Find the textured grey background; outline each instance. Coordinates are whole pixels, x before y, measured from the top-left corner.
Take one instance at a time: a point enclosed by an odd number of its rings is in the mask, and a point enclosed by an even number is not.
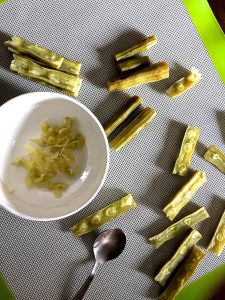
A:
[[[180,217],[192,212],[199,206],[205,205],[212,217],[200,225],[199,229],[204,237],[200,243],[204,248],[209,241],[221,213],[225,207],[224,196],[225,176],[202,159],[203,148],[214,143],[225,151],[225,118],[224,105],[225,89],[181,1],[168,0],[154,1],[143,0],[113,1],[98,1],[12,0],[7,4],[0,7],[0,101],[3,103],[13,97],[22,93],[38,91],[48,91],[48,89],[9,72],[10,55],[3,46],[3,41],[14,33],[83,63],[82,74],[84,81],[79,100],[93,111],[102,123],[132,95],[136,94],[144,98],[144,106],[153,106],[159,113],[153,124],[144,131],[131,143],[118,153],[111,152],[110,169],[104,186],[94,201],[80,213],[61,221],[44,223],[22,220],[0,208],[0,270],[5,276],[18,300],[50,300],[71,299],[93,267],[92,243],[98,231],[78,239],[71,236],[67,230],[74,222],[129,192],[133,193],[134,197],[139,204],[138,208],[102,227],[99,232],[107,228],[121,227],[127,235],[127,247],[123,254],[115,261],[109,263],[102,268],[87,294],[85,300],[136,300],[157,298],[160,289],[157,283],[153,281],[153,276],[179,244],[179,238],[168,243],[156,251],[147,241],[147,237],[165,228],[170,223],[162,213],[161,209],[182,184],[184,179],[171,175],[171,170],[178,152],[186,124],[196,125],[201,128],[200,142],[192,160],[192,168],[206,170],[208,182],[197,194],[193,201],[181,212]],[[112,54],[139,40],[142,36],[156,34],[159,41],[158,45],[148,53],[152,61],[167,60],[171,67],[171,76],[168,80],[131,89],[126,93],[109,94],[105,87],[106,80],[116,74],[116,70]],[[195,65],[202,71],[204,79],[198,86],[172,102],[162,93],[169,84],[182,76],[185,69]],[[194,280],[225,262],[225,252],[219,258],[209,254],[193,278]]]

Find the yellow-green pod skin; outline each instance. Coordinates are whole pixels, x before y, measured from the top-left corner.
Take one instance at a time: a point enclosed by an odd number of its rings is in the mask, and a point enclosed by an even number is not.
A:
[[[154,35],[149,37],[127,49],[116,54],[115,55],[116,60],[119,61],[136,55],[142,52],[149,50],[149,49],[157,44],[157,37]]]
[[[206,181],[206,177],[204,172],[200,171],[196,171],[193,175],[182,187],[175,195],[169,203],[169,204],[165,206],[163,210],[167,217],[172,221],[177,215],[180,211],[191,199],[199,189]]]
[[[24,55],[23,55],[19,52],[16,50],[12,48],[8,47],[8,50],[13,53],[18,55],[27,57],[28,59],[28,56]],[[6,41],[5,44],[7,43]]]
[[[204,155],[204,157],[207,161],[211,163],[218,168],[221,172],[225,174],[225,155],[214,145],[213,145],[209,147]]]
[[[60,67],[59,66],[59,70],[65,72],[69,74],[76,75],[78,76],[80,72],[81,67],[81,63],[77,62],[64,58],[62,63]]]
[[[24,76],[26,75],[18,74],[28,79],[38,83],[49,88],[58,92],[60,92],[70,96],[78,98],[77,97],[79,96],[79,92],[82,84],[82,79],[79,78],[78,84],[77,85],[77,89],[75,90],[64,89],[59,87],[57,87],[42,81],[37,79],[31,78],[28,76]]]
[[[63,57],[62,57],[63,59],[62,63],[60,66],[60,67],[54,69],[57,69],[63,72],[65,72],[69,74],[76,75],[78,76],[80,72],[81,67],[81,63],[67,59]],[[53,66],[49,66],[49,64],[45,62],[41,61],[39,61],[37,57],[29,56],[28,54],[22,53],[15,49],[9,46],[8,49],[10,51],[13,53],[23,57],[29,59],[42,66],[54,68]],[[10,41],[7,41],[5,44],[7,45]]]
[[[206,252],[201,249],[200,247],[196,246],[194,246],[190,254],[184,260],[178,268],[168,285],[166,289],[164,291],[160,296],[159,300],[171,300],[175,299],[175,297],[182,289],[186,284],[193,274],[199,265],[206,255]]]
[[[210,243],[207,249],[211,251],[217,255],[220,256],[224,248],[225,244],[225,211],[224,211],[221,218],[219,223],[214,234]]]
[[[201,208],[195,212],[186,216],[177,222],[173,224],[160,233],[150,238],[149,239],[149,240],[156,249],[158,248],[166,242],[178,236],[182,233],[188,230],[197,224],[209,217],[208,213],[204,207]]]
[[[118,67],[121,73],[127,72],[129,71],[133,71],[134,69],[146,66],[150,64],[150,60],[148,56],[138,56],[136,57],[132,57],[118,62]]]
[[[191,232],[184,240],[180,245],[177,250],[172,257],[161,269],[156,276],[155,279],[157,281],[162,285],[164,285],[170,276],[173,271],[175,270],[178,265],[187,255],[191,250],[198,242],[202,237],[202,235],[196,230],[192,230]]]
[[[167,62],[161,62],[154,64],[133,72],[132,73],[124,74],[122,75],[107,81],[108,88],[109,92],[119,91],[126,90],[133,87],[148,83],[159,81],[165,79],[169,77],[169,66]]]
[[[173,170],[173,174],[184,176],[186,175],[188,171],[190,166],[191,158],[195,150],[196,144],[200,133],[200,129],[190,126],[188,126],[185,133],[182,143],[179,155],[177,159]]]
[[[150,107],[146,107],[148,108],[143,109],[132,122],[125,127],[114,139],[110,141],[109,145],[116,151],[118,151],[123,147],[130,141],[143,129],[148,125],[149,125],[156,115],[156,111]]]
[[[201,75],[197,69],[193,67],[191,70],[191,72],[184,77],[179,80],[175,83],[168,89],[166,91],[166,95],[171,98],[174,98],[182,94],[191,88],[195,85],[202,79]]]
[[[98,211],[83,219],[79,222],[72,226],[71,231],[74,235],[78,237],[90,232],[94,230],[104,224],[118,217],[129,210],[135,208],[137,205],[134,200],[132,195],[130,194],[129,194],[117,201],[105,207]]]
[[[138,107],[143,103],[142,98],[137,96],[135,96],[126,102],[126,104],[117,112],[105,123],[104,128],[106,135],[109,136],[125,119]]]
[[[37,79],[31,78],[27,76],[20,74],[19,75],[23,76],[23,77],[33,81],[37,83],[47,87],[58,92],[60,92],[70,96],[78,98],[77,97],[79,96],[79,92],[82,84],[82,79],[79,78],[79,83],[78,81],[77,89],[75,90],[64,89],[59,87],[57,87],[42,81]]]
[[[49,69],[39,65],[32,61],[23,57],[17,56],[19,55],[14,54],[14,58],[10,65],[10,69],[15,72],[27,78],[44,84],[49,86],[53,86],[61,91],[67,91],[67,90],[77,96],[81,85],[81,79],[76,76],[70,75],[57,70]]]
[[[58,69],[62,64],[64,58],[56,53],[52,51],[39,46],[28,41],[18,36],[14,36],[13,35],[12,40],[8,41],[5,42],[5,44],[8,48],[15,49],[18,53],[25,54],[33,58],[42,62],[46,65],[50,67]]]

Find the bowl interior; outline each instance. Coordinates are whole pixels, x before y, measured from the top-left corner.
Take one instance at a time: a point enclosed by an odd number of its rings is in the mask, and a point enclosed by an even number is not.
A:
[[[25,218],[37,220],[49,220],[58,219],[72,214],[80,210],[92,200],[101,187],[107,173],[109,153],[107,140],[104,131],[95,116],[83,105],[69,97],[60,95],[55,93],[30,93],[15,98],[0,107],[0,138],[2,146],[0,148],[0,204],[12,213]],[[45,121],[60,124],[65,116],[73,117],[75,121],[75,127],[85,138],[85,145],[81,150],[77,150],[75,155],[79,170],[75,179],[66,181],[71,185],[68,190],[64,192],[62,198],[55,198],[52,192],[43,189],[32,188],[28,189],[25,185],[24,178],[26,174],[26,169],[12,165],[11,163],[17,156],[26,155],[24,145],[32,138],[40,136],[40,125]],[[13,193],[7,192],[10,187],[14,189]]]

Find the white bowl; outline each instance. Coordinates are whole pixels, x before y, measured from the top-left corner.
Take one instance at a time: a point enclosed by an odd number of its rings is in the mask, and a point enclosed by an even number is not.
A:
[[[60,219],[73,214],[79,211],[92,201],[99,191],[103,184],[108,170],[109,160],[109,151],[107,139],[103,129],[100,123],[90,110],[79,102],[67,96],[62,95],[55,93],[40,92],[21,95],[9,101],[0,107],[0,201],[0,205],[10,212],[20,217],[32,220],[46,221]],[[56,198],[50,191],[33,188],[28,189],[25,185],[24,180],[26,172],[24,168],[14,166],[10,163],[18,156],[25,155],[24,146],[31,138],[36,137],[40,134],[40,125],[45,121],[61,123],[65,116],[74,117],[76,127],[85,138],[85,147],[76,152],[76,159],[80,164],[81,173],[71,182],[69,189],[65,192],[61,198]],[[14,189],[13,193],[7,192],[8,186]]]

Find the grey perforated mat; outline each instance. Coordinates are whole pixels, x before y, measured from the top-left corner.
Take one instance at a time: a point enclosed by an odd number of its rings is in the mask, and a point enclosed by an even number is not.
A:
[[[167,0],[158,1],[138,0],[94,1],[12,0],[0,7],[0,98],[1,104],[20,93],[50,90],[9,72],[10,56],[2,42],[15,34],[52,49],[68,57],[83,62],[82,75],[84,80],[79,99],[84,104],[93,111],[102,123],[128,99],[130,95],[139,95],[144,99],[144,106],[152,106],[159,112],[153,123],[119,153],[111,152],[110,167],[106,182],[96,199],[81,212],[64,220],[44,223],[22,220],[0,208],[0,268],[18,300],[48,300],[71,299],[89,273],[93,265],[92,243],[97,234],[108,228],[121,227],[127,235],[127,247],[120,257],[102,267],[86,296],[85,300],[131,300],[154,299],[159,296],[160,286],[153,280],[153,276],[174,251],[182,238],[175,239],[156,250],[148,243],[147,238],[163,229],[170,224],[161,210],[185,180],[171,174],[171,170],[180,147],[186,124],[194,125],[201,128],[200,142],[193,157],[191,168],[206,171],[208,181],[181,213],[179,218],[203,205],[212,217],[197,227],[203,235],[200,245],[206,248],[225,205],[224,196],[225,176],[202,158],[205,147],[214,144],[225,151],[225,89],[181,1]],[[131,89],[127,92],[109,94],[105,86],[106,80],[117,73],[112,54],[151,34],[158,35],[158,45],[148,52],[153,63],[164,59],[170,63],[171,75],[168,80]],[[121,197],[126,193],[132,193],[139,206],[126,214],[102,227],[97,232],[89,234],[81,238],[75,238],[66,230],[79,219]],[[196,66],[202,73],[204,78],[197,87],[175,100],[169,100],[164,94],[165,88],[184,74],[191,66]],[[194,280],[225,262],[225,253],[218,257],[209,253],[192,280]],[[0,148],[4,146],[0,141]]]

